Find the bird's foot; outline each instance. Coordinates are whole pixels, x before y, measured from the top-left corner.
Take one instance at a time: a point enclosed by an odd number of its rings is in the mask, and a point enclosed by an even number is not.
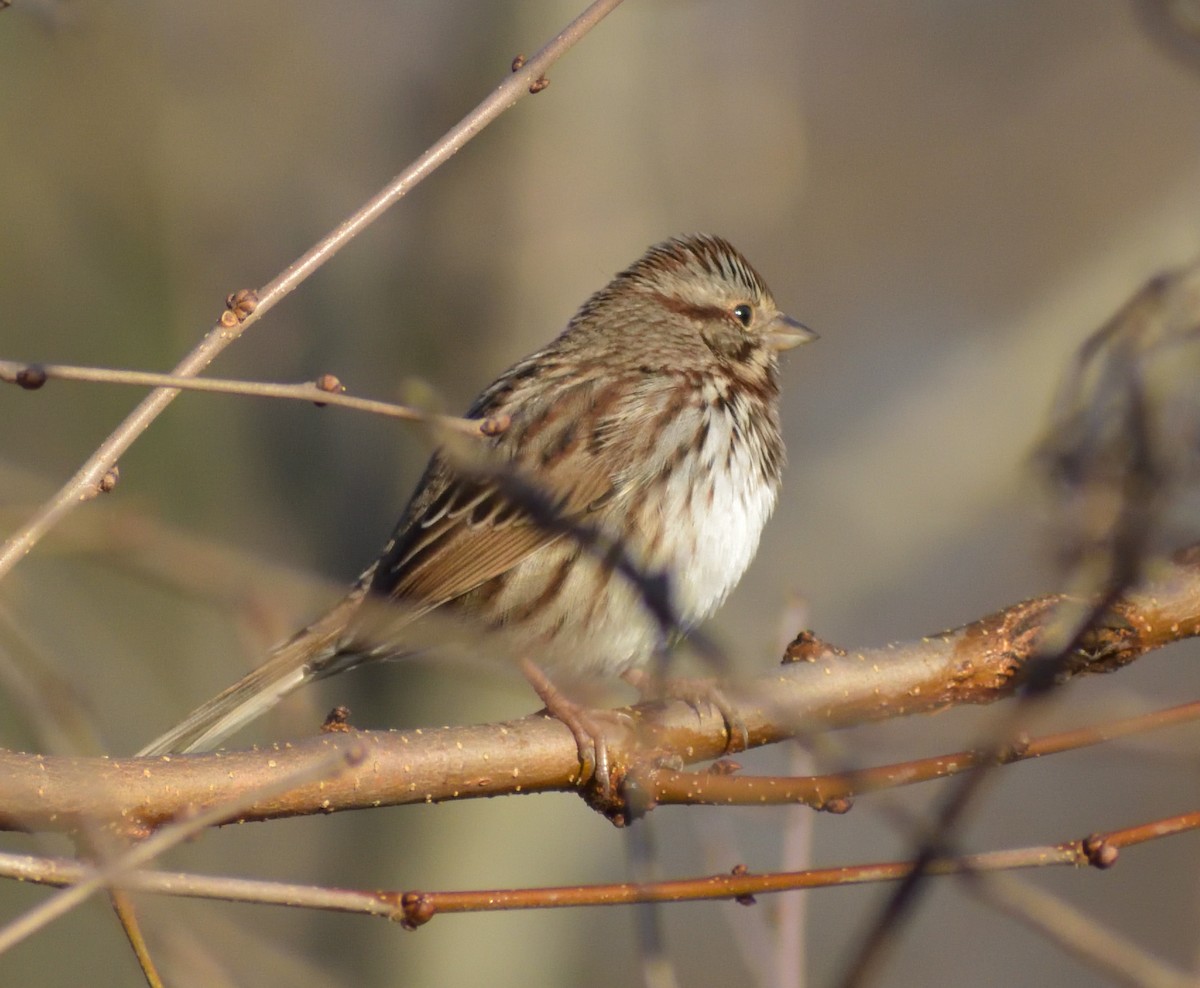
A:
[[[725,755],[746,750],[749,746],[748,729],[738,710],[713,678],[658,677],[643,669],[633,669],[623,674],[623,678],[638,690],[643,699],[670,699],[682,701],[699,714],[703,713],[706,708],[716,711],[721,717],[725,726],[726,742]]]
[[[628,730],[630,719],[628,715],[612,711],[590,709],[570,699],[555,685],[537,664],[528,659],[522,659],[520,663],[522,672],[544,704],[546,712],[560,721],[571,731],[576,743],[580,764],[577,782],[582,786],[594,781],[603,802],[611,800],[614,789],[606,732],[614,725]]]

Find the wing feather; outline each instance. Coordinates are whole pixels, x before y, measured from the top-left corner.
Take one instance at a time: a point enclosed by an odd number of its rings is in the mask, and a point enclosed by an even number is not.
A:
[[[488,463],[455,471],[444,452],[436,454],[375,574],[372,591],[418,606],[422,612],[465,594],[515,566],[541,548],[564,536],[562,532],[534,522],[523,505],[502,493],[495,479],[495,471],[509,471],[541,492],[555,501],[564,520],[580,520],[601,507],[610,507],[623,491],[623,465],[608,446],[586,442],[600,420],[613,413],[620,397],[610,385],[601,386],[589,379],[556,390],[548,400],[507,401],[502,409],[513,417],[507,430],[494,440]],[[473,414],[493,414],[495,410],[475,408]]]

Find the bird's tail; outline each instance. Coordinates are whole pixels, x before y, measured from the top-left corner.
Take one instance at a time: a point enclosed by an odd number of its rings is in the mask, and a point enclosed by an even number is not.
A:
[[[212,747],[271,708],[285,696],[303,684],[330,673],[343,646],[350,618],[362,603],[365,588],[361,583],[353,592],[323,616],[277,647],[263,663],[240,680],[195,710],[176,726],[140,750],[137,756],[152,756],[201,750]]]

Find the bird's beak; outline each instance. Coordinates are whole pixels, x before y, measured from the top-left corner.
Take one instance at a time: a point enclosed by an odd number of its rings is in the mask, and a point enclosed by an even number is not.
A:
[[[794,319],[780,312],[765,326],[765,337],[766,345],[772,350],[778,352],[788,350],[805,343],[818,339],[818,334]]]

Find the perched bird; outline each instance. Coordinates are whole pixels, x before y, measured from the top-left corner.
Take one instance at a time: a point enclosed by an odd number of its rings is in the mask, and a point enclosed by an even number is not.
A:
[[[503,424],[495,435],[474,440],[483,455],[457,456],[448,446],[435,452],[382,554],[340,603],[273,651],[264,663],[138,753],[145,756],[213,746],[301,685],[368,661],[406,654],[405,631],[434,610],[504,632],[549,708],[572,726],[585,762],[586,730],[550,701],[543,665],[586,675],[616,675],[646,668],[672,623],[683,630],[712,614],[736,584],[755,555],[761,532],[776,502],[785,455],[778,419],[778,353],[815,338],[812,332],[779,311],[765,283],[738,251],[718,236],[694,235],[658,243],[584,303],[559,337],[507,370],[476,399],[467,416]],[[395,619],[380,622],[374,601],[395,604]]]

